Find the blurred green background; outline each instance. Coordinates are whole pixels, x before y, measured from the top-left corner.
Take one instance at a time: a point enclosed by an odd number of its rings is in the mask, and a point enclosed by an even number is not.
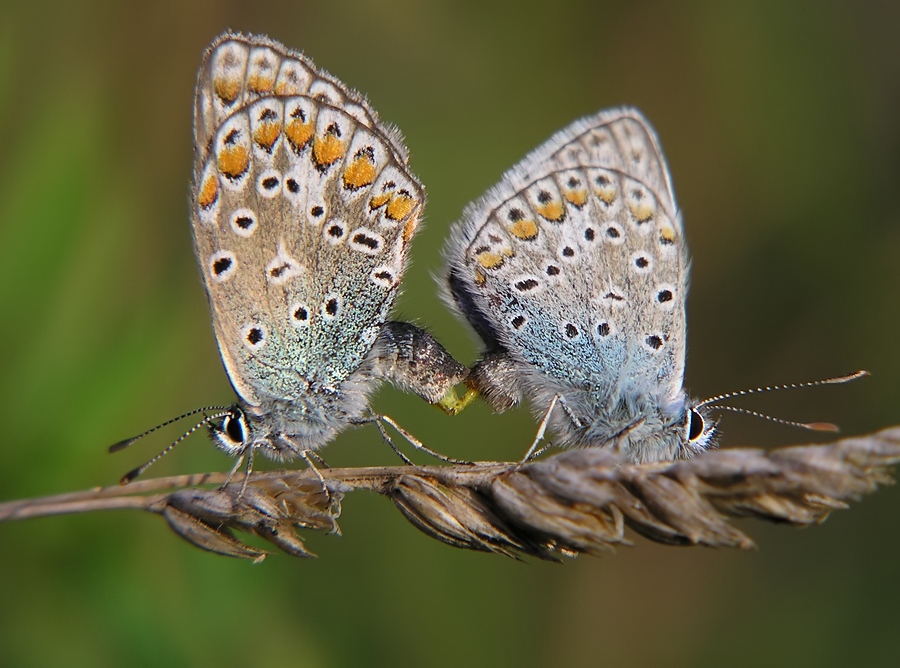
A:
[[[900,422],[900,206],[900,6],[895,2],[626,3],[620,2],[223,2],[186,0],[154,2],[10,3],[0,3],[0,400],[3,411],[2,498],[13,499],[106,485],[159,450],[177,430],[111,456],[105,446],[188,409],[233,398],[216,352],[190,238],[187,201],[191,159],[191,95],[203,48],[223,28],[268,33],[368,95],[375,108],[407,136],[413,169],[429,188],[426,226],[416,239],[398,315],[431,328],[461,360],[470,361],[478,350],[467,330],[438,301],[434,282],[448,225],[507,168],[557,129],[600,108],[631,103],[641,108],[658,130],[672,170],[693,256],[687,384],[695,395],[870,369],[874,377],[849,386],[779,394],[740,403],[790,419],[835,421],[852,435]],[[174,537],[160,518],[124,512],[0,525],[0,664],[5,666],[470,665],[895,665],[900,655],[900,489],[887,489],[809,531],[741,522],[761,547],[752,553],[662,547],[643,541],[609,556],[552,566],[454,550],[418,534],[384,499],[359,493],[344,502],[343,537],[310,535],[318,561],[301,561],[277,554],[259,566],[202,553]],[[463,458],[517,458],[533,436],[536,424],[525,409],[494,417],[480,404],[454,420],[387,387],[374,403],[435,449]],[[726,414],[723,446],[813,442],[816,435]],[[374,428],[344,434],[323,453],[332,465],[393,463]],[[153,469],[152,475],[226,469],[231,462],[198,435]]]

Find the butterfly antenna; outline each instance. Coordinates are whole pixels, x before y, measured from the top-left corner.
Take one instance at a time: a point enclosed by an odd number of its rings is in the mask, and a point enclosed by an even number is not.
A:
[[[694,406],[694,408],[698,408],[714,404],[727,399],[775,391],[815,387],[824,385],[841,384],[871,375],[865,370],[860,370],[851,374],[814,381],[767,386],[750,389],[731,392],[714,396],[704,400]],[[785,422],[789,424],[794,424],[787,421]],[[728,410],[726,407],[721,408]]]
[[[819,422],[805,423],[778,418],[766,414],[751,410],[727,405],[712,406],[712,410],[720,410],[746,414],[780,424],[797,427],[814,431],[835,432],[839,432],[839,427],[833,423]]]
[[[202,412],[211,411],[222,411],[228,407],[222,406],[209,406],[192,410],[162,423],[138,435],[118,442],[109,447],[109,453],[117,452],[126,448],[141,439],[153,433],[162,428],[188,417]]]
[[[129,483],[138,477],[147,469],[166,455],[185,439],[202,427],[209,424],[216,419],[228,416],[230,412],[222,412],[209,416],[205,416],[203,420],[196,424],[184,433],[159,453],[142,465],[125,474],[120,480],[120,484],[124,485]]]

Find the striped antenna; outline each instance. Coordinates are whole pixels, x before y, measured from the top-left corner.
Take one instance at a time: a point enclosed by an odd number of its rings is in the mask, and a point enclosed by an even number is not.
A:
[[[200,428],[209,424],[213,421],[220,418],[226,417],[231,414],[224,406],[218,409],[226,411],[203,417],[204,419],[189,429],[159,453],[142,465],[125,474],[120,480],[121,485],[128,484],[138,477],[151,466],[174,449],[181,442]],[[197,413],[204,409],[199,409],[186,415]],[[157,427],[150,431],[154,431]]]
[[[109,452],[113,453],[123,450],[139,440],[153,433],[162,428],[188,417],[202,412],[227,410],[227,406],[209,406],[192,410],[162,423],[138,435],[118,442],[109,447]]]
[[[721,406],[713,406],[711,410],[721,410],[745,414],[760,418],[777,423],[815,431],[838,432],[840,427],[832,423],[820,422],[805,423],[778,418],[759,412],[732,406],[725,405]]]
[[[865,370],[860,370],[850,374],[842,376],[807,382],[785,384],[779,385],[760,387],[753,389],[742,390],[718,395],[708,398],[693,406],[694,409],[714,404],[727,399],[775,391],[815,387],[824,385],[841,384],[871,375]],[[724,406],[722,410],[727,410]]]

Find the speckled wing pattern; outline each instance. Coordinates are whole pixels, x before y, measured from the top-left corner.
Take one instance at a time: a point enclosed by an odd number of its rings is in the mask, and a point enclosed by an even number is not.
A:
[[[669,175],[654,132],[638,111],[623,107],[579,120],[552,137],[504,175],[500,182],[480,200],[467,208],[448,245],[449,278],[454,300],[490,347],[501,348],[562,384],[625,391],[655,391],[671,397],[681,393],[684,368],[687,253]]]
[[[195,248],[211,305],[214,329],[222,357],[235,391],[251,406],[275,400],[289,402],[308,392],[333,389],[357,369],[368,354],[390,312],[404,268],[407,251],[424,203],[423,187],[408,169],[406,151],[397,130],[384,126],[362,96],[312,64],[307,58],[267,38],[227,34],[215,41],[207,51],[198,78],[195,102],[195,151],[192,209]]]

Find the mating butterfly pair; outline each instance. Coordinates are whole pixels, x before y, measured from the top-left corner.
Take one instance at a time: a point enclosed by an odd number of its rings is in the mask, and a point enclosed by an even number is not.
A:
[[[194,109],[193,239],[211,307],[214,331],[226,371],[239,398],[235,406],[198,409],[206,417],[184,435],[207,426],[218,448],[242,459],[259,452],[278,460],[302,457],[312,466],[313,453],[349,426],[374,422],[388,441],[383,422],[399,428],[389,417],[371,413],[368,399],[381,381],[388,381],[454,414],[479,393],[499,412],[528,399],[543,420],[529,456],[549,426],[563,446],[609,444],[633,462],[685,458],[711,447],[715,426],[708,413],[711,400],[696,402],[683,391],[688,254],[669,173],[654,132],[638,111],[625,108],[602,112],[570,124],[516,165],[452,227],[446,249],[445,297],[482,338],[486,352],[469,372],[428,333],[412,325],[388,320],[425,201],[423,186],[409,169],[407,150],[397,129],[382,123],[365,98],[299,54],[265,37],[226,33],[207,49],[198,77]],[[176,444],[123,478],[130,481]],[[465,380],[470,390],[461,399],[453,388]],[[121,449],[139,437],[112,446]],[[400,430],[416,447],[426,448]]]

